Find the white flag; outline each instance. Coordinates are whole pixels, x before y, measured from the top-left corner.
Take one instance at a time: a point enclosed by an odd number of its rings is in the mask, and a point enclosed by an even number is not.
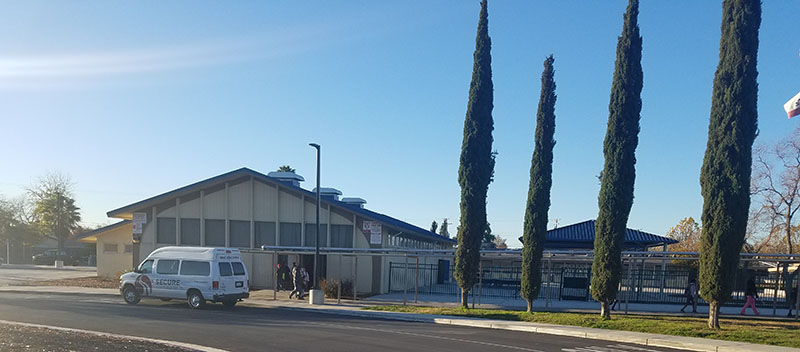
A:
[[[784,105],[784,108],[787,114],[788,118],[792,118],[792,117],[800,115],[800,93],[798,93]]]

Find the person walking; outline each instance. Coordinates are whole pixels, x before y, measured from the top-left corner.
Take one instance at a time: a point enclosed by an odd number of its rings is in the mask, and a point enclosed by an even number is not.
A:
[[[276,280],[276,291],[279,292],[285,289],[283,286],[284,286],[285,278],[283,275],[283,269],[280,263],[278,263],[276,269],[276,276],[275,274]]]
[[[285,265],[281,265],[279,273],[279,277],[281,282],[281,286],[282,286],[284,290],[288,290],[293,287],[292,286],[292,280],[291,273],[287,265],[283,264]]]
[[[740,312],[740,315],[745,315],[746,310],[747,306],[751,308],[755,315],[760,315],[755,305],[755,299],[758,297],[757,292],[757,288],[753,279],[754,278],[747,279],[745,291],[746,301]]]
[[[797,309],[796,304],[798,291],[794,283],[794,279],[798,274],[800,272],[800,268],[796,269],[793,274],[788,274],[788,266],[787,269],[787,274],[784,282],[785,288],[785,292],[788,308],[787,317],[791,317],[793,309]]]
[[[296,294],[299,300],[301,299],[303,290],[303,277],[302,270],[297,267],[295,262],[293,263],[293,267],[291,272],[293,280],[294,285],[294,289],[290,292],[289,298],[292,299]]]
[[[302,289],[299,298],[299,299],[303,299],[306,291],[307,292],[308,291],[310,278],[308,273],[304,266],[300,268],[302,283],[301,285]]]
[[[685,308],[691,304],[693,313],[697,313],[696,308],[696,300],[698,291],[697,288],[697,284],[695,279],[691,279],[685,290],[684,294],[686,298],[686,302],[680,311],[684,312]]]

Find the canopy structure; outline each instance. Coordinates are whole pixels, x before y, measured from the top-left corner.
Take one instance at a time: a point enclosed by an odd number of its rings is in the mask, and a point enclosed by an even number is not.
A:
[[[594,245],[595,233],[595,219],[549,230],[547,234],[545,247],[552,249],[592,249]],[[623,246],[625,250],[646,250],[649,248],[678,243],[677,240],[633,229],[626,229],[625,238]]]

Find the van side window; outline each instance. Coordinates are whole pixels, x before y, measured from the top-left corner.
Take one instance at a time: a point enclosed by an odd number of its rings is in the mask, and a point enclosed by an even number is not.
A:
[[[245,270],[243,264],[240,262],[231,262],[232,267],[233,271],[233,274],[237,276],[241,276],[245,275]]]
[[[168,260],[160,259],[157,264],[157,274],[171,275],[178,274],[179,262],[178,260]]]
[[[146,261],[141,264],[139,268],[140,272],[144,274],[148,274],[152,273],[153,267],[153,261],[152,259]]]
[[[210,264],[207,262],[195,261],[191,261],[183,260],[180,269],[180,275],[197,276],[210,276]]]
[[[231,266],[229,262],[219,262],[219,270],[220,276],[232,276],[232,271]]]

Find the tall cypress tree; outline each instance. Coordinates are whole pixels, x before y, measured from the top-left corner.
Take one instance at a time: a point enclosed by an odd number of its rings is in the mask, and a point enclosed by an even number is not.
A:
[[[642,42],[637,21],[638,13],[638,0],[629,0],[624,19],[622,34],[618,39],[616,61],[610,98],[608,126],[603,149],[605,160],[598,200],[599,212],[595,227],[594,257],[592,269],[591,292],[593,297],[601,303],[601,317],[610,318],[609,304],[616,297],[622,266],[621,255],[627,223],[634,196],[635,166],[635,152],[638,142],[639,125],[641,106],[641,92],[643,84],[643,75],[641,65],[641,54]]]
[[[454,275],[462,291],[461,303],[466,309],[468,293],[476,282],[480,256],[480,244],[487,226],[486,205],[486,198],[488,187],[493,175],[494,159],[491,148],[493,140],[492,134],[493,126],[492,112],[493,106],[493,90],[491,66],[491,42],[488,32],[488,23],[487,0],[482,0],[474,54],[474,65],[464,126],[464,132],[458,179],[461,188],[460,223],[458,234],[458,245],[455,261]]]
[[[757,67],[758,33],[761,20],[761,5],[759,0],[723,0],[719,62],[714,79],[707,146],[700,176],[703,204],[699,278],[702,297],[709,302],[709,328],[719,328],[719,307],[729,298],[741,248],[743,244],[750,202],[751,152],[757,129]]]
[[[541,265],[544,246],[546,237],[552,180],[552,165],[553,157],[555,120],[556,86],[554,79],[553,57],[551,54],[544,62],[544,68],[541,79],[541,93],[536,117],[535,140],[535,145],[531,163],[529,188],[524,223],[522,261],[521,295],[527,302],[527,311],[532,312],[532,304],[538,295],[541,287]]]

